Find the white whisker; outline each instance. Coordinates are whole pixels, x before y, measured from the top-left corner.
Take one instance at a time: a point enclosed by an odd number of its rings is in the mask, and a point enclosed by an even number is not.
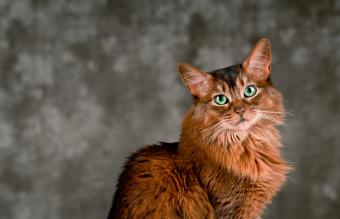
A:
[[[262,119],[272,121],[272,122],[280,124],[281,122],[277,120],[273,117],[269,115],[260,113],[257,115],[259,115],[259,119]]]
[[[286,115],[293,116],[294,114],[290,112],[281,112],[273,111],[261,110],[257,110],[257,112],[264,113],[273,114]]]

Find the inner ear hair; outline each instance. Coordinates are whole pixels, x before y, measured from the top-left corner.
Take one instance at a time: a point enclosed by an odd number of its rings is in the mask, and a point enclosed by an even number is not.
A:
[[[264,80],[268,79],[271,73],[271,62],[272,58],[271,51],[271,45],[269,40],[265,38],[263,38],[257,42],[253,49],[243,63],[243,67],[246,74],[251,77],[260,80]]]
[[[191,65],[186,63],[178,63],[177,66],[177,71],[179,74],[183,82],[193,96],[197,96],[197,97],[205,95],[211,85],[212,81],[212,77],[210,74],[206,73]]]

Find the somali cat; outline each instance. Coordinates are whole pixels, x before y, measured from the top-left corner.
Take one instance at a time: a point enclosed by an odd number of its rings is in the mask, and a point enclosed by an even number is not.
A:
[[[282,185],[289,168],[287,164],[280,155],[280,135],[275,126],[283,122],[284,112],[281,95],[273,86],[270,80],[271,68],[271,45],[267,39],[262,39],[256,45],[252,51],[242,64],[235,65],[207,73],[187,64],[182,63],[177,65],[177,69],[184,83],[193,96],[193,104],[184,118],[179,143],[163,143],[144,147],[130,157],[123,171],[120,176],[113,202],[108,218],[191,218],[195,219],[206,218],[218,218],[251,219],[260,217],[265,206],[270,203],[272,198]]]

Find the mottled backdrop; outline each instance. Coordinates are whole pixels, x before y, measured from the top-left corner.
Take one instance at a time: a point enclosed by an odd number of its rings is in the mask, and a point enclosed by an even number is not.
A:
[[[281,0],[277,1],[235,0],[231,1],[175,0],[170,1],[138,0],[0,0],[0,219],[81,219],[105,218],[110,205],[115,183],[124,159],[141,145],[163,141],[177,141],[181,119],[192,100],[175,73],[175,63],[183,60],[209,71],[242,61],[256,40],[264,36],[269,37],[273,45],[273,79],[277,87],[283,92],[287,109],[295,115],[287,118],[287,124],[282,127],[286,158],[293,162],[296,170],[290,176],[287,184],[268,209],[264,218],[283,219],[332,219],[339,218],[340,210],[340,2],[335,0]]]

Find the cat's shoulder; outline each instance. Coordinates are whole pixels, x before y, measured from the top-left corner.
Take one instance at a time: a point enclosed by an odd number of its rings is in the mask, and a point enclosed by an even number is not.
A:
[[[131,155],[129,159],[132,160],[137,159],[141,157],[169,156],[176,155],[178,147],[178,142],[166,143],[168,142],[160,142],[159,144],[147,145],[143,147]]]
[[[140,178],[148,178],[150,174],[154,174],[158,172],[162,172],[168,170],[173,169],[176,165],[178,142],[170,143],[160,142],[160,144],[148,145],[143,147],[131,155],[127,160],[124,167],[123,175],[129,175],[129,176],[137,174]]]
[[[178,142],[168,143],[164,142],[160,142],[159,144],[148,145],[143,147],[131,155],[128,159],[128,163],[136,164],[140,164],[152,162],[156,162],[162,160],[163,162],[167,160],[172,161],[177,154],[178,144]]]

